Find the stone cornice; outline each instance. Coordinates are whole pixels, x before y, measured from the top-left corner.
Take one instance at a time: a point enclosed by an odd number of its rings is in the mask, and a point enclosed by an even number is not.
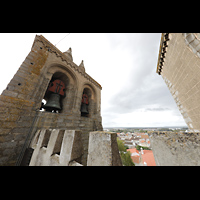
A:
[[[64,54],[50,42],[43,36],[41,35],[36,35],[33,45],[34,47],[35,42],[39,41],[40,42],[41,42],[46,50],[50,52],[55,54],[56,56],[61,58],[63,62],[64,60],[73,70],[78,72],[79,73],[92,83],[101,89],[102,89],[101,85],[96,81],[89,75],[85,72],[78,67],[80,66],[77,66],[74,62],[69,60],[65,54]]]
[[[169,33],[162,33],[160,44],[159,54],[158,57],[157,68],[156,72],[160,75],[161,75],[162,70],[164,62],[164,61],[166,54],[168,45],[167,43],[169,40]]]

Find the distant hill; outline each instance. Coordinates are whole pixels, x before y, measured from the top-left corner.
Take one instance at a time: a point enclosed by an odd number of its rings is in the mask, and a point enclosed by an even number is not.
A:
[[[104,129],[153,129],[168,128],[175,128],[173,129],[178,128],[182,128],[186,129],[189,127],[185,126],[164,126],[160,127],[104,127]]]

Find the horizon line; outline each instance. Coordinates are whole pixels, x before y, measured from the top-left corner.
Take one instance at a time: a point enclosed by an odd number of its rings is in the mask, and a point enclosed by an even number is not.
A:
[[[147,126],[137,126],[139,127],[135,126],[131,127],[132,126],[118,126],[120,127],[116,126],[111,126],[113,127],[109,126],[111,127],[106,126],[108,127],[102,127],[105,128],[171,128],[169,127],[176,128],[174,127],[179,128],[177,127],[185,128],[189,128],[186,126],[151,126],[153,127]]]

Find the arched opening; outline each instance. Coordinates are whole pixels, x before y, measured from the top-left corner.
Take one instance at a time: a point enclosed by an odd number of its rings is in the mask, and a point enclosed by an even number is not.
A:
[[[91,101],[92,93],[90,89],[88,88],[84,88],[82,95],[81,106],[80,110],[81,112],[81,116],[85,117],[89,117],[90,116],[91,108]]]
[[[95,88],[91,85],[87,83],[85,83],[82,88],[81,99],[80,106],[81,116],[86,117],[91,117],[96,114],[97,114],[97,96],[96,96],[97,94]],[[84,96],[87,95],[86,99],[84,100]],[[84,112],[86,108],[87,112],[84,113],[83,110]],[[88,101],[88,103],[87,105],[86,103]],[[86,105],[84,105],[85,102]],[[87,97],[88,99],[87,101]]]
[[[49,75],[47,76],[51,75],[53,79],[54,77],[62,80],[66,86],[65,97],[61,99],[61,103],[62,109],[58,112],[63,113],[71,113],[72,110],[75,109],[76,104],[76,100],[78,89],[78,80],[76,74],[70,67],[58,64],[59,63],[52,63],[47,69],[46,73]]]
[[[55,72],[52,77],[50,81],[44,96],[42,100],[41,106],[40,110],[43,111],[58,113],[62,112],[63,108],[63,100],[66,96],[66,89],[68,84],[69,86],[69,79],[66,75],[61,72]]]

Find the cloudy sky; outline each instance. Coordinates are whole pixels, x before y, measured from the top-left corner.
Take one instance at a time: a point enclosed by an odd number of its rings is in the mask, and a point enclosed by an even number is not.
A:
[[[90,34],[84,33],[26,33],[6,34],[0,33],[0,40],[1,44],[0,53],[1,57],[0,61],[1,69],[0,78],[1,82],[0,87],[0,92],[3,91],[20,66],[31,49],[35,36],[41,34],[59,49],[63,52],[67,50],[70,46],[72,49],[73,62],[79,65],[83,59],[86,72],[102,85],[102,89],[101,110],[103,127],[131,127],[144,126],[148,127],[161,126],[187,126],[175,103],[163,79],[156,72],[157,63],[161,34],[159,33],[106,33],[108,34],[100,33]]]

